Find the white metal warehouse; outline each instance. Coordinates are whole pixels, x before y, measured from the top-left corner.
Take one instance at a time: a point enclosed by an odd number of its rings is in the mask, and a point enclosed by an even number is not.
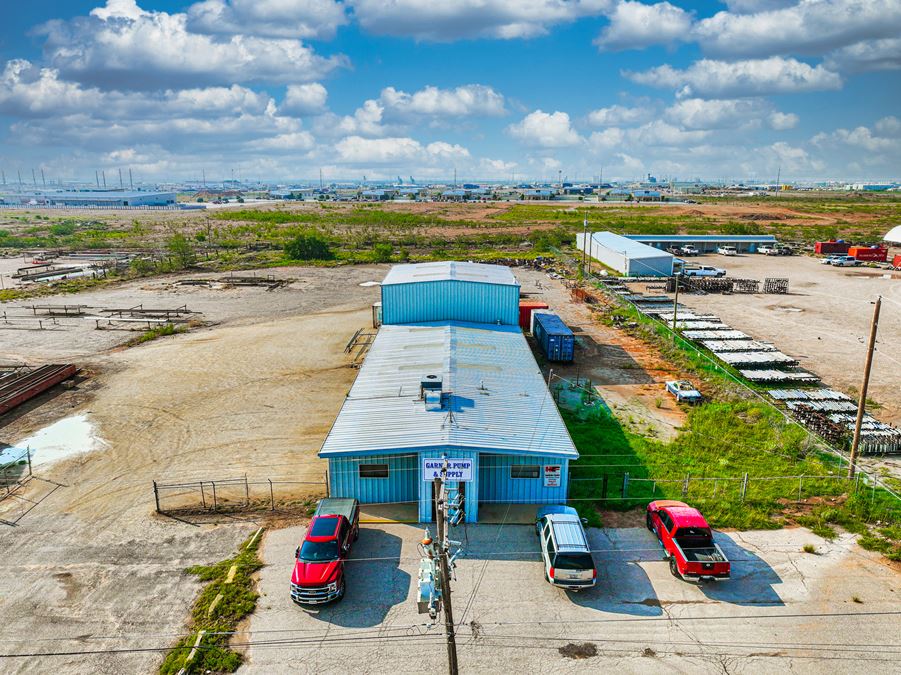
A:
[[[669,253],[619,235],[607,231],[592,233],[587,237],[583,234],[577,234],[576,244],[579,251],[620,273],[627,276],[669,276],[673,275],[674,256]]]

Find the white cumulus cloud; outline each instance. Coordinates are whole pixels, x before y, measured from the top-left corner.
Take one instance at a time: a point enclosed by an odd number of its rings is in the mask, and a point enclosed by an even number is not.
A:
[[[282,103],[279,107],[280,112],[291,115],[300,116],[320,114],[325,111],[328,93],[325,87],[320,83],[310,83],[306,84],[296,84],[288,85],[285,96]]]
[[[469,157],[469,151],[461,146],[444,142],[434,142],[424,146],[418,141],[410,137],[367,138],[356,136],[349,136],[338,142],[335,147],[340,162],[353,165],[367,165],[390,164],[402,165],[418,162],[447,161]]]
[[[577,145],[581,142],[581,138],[571,125],[570,117],[567,113],[559,111],[551,113],[546,113],[539,109],[529,114],[519,122],[511,125],[507,128],[509,134],[526,145],[538,147],[553,148],[559,148]]]
[[[54,20],[44,24],[38,32],[46,37],[44,51],[48,62],[66,78],[107,88],[132,89],[154,89],[202,84],[269,81],[282,83],[303,82],[316,80],[348,62],[344,56],[322,57],[298,40],[235,35],[220,39],[188,30],[186,14],[142,10],[133,0],[109,0],[104,7],[96,9],[87,17],[77,17],[69,21]]]
[[[795,59],[778,57],[771,58],[728,62],[706,59],[699,60],[686,69],[681,70],[665,65],[641,72],[623,72],[625,76],[635,82],[656,87],[677,89],[680,96],[685,97],[722,98],[794,93],[840,89],[843,81],[840,76],[821,65],[811,66]]]
[[[349,0],[356,19],[364,30],[377,34],[408,37],[429,41],[448,42],[460,39],[487,38],[505,39],[528,38],[545,34],[551,26],[602,13],[610,6],[612,0],[477,0],[454,0],[450,2],[436,2],[432,0]]]
[[[213,34],[231,34],[308,39],[332,39],[338,28],[348,22],[344,6],[334,0],[204,0],[189,7],[187,11],[187,28],[193,32]]]
[[[632,107],[617,105],[598,109],[589,112],[587,118],[590,125],[600,127],[626,125],[643,122],[650,118],[653,113],[649,108],[641,107]]]
[[[419,115],[456,117],[479,116],[497,116],[505,114],[504,97],[489,86],[470,84],[450,89],[443,89],[433,86],[427,86],[411,94],[391,87],[383,89],[380,96],[380,101],[386,108],[402,115]]]
[[[817,55],[865,40],[897,37],[901,31],[901,3],[896,0],[801,0],[795,5],[746,14],[722,12],[701,21],[695,27],[695,35],[705,52],[716,55],[755,57],[779,54],[808,54]]]
[[[603,50],[615,51],[631,49],[641,49],[654,44],[672,44],[690,39],[693,19],[693,14],[667,2],[662,2],[651,5],[627,0],[618,3],[609,18],[610,23],[595,40],[595,44]]]

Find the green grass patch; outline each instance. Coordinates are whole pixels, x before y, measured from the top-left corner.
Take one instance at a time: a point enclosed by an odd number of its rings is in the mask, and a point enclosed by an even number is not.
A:
[[[242,655],[229,649],[229,635],[221,634],[234,631],[240,621],[255,609],[258,596],[252,575],[264,565],[257,554],[262,536],[261,532],[243,542],[236,556],[211,565],[189,567],[186,573],[195,575],[207,583],[194,605],[191,614],[191,634],[180,639],[164,659],[159,671],[161,675],[174,675],[184,668],[186,673],[235,672],[243,661]],[[207,631],[193,659],[187,664],[187,658],[201,630]],[[226,583],[231,566],[237,567],[232,583]],[[210,613],[210,608],[221,593],[221,598]]]
[[[161,337],[174,335],[180,333],[185,332],[184,328],[176,326],[172,324],[163,324],[152,328],[144,332],[127,342],[127,346],[134,346],[155,340]]]

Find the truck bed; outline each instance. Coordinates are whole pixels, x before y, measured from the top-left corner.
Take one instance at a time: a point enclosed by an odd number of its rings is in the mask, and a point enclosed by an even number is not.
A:
[[[314,517],[329,515],[340,515],[345,517],[349,522],[353,524],[357,515],[357,500],[348,498],[326,498],[319,501]]]
[[[689,550],[682,549],[683,554],[687,562],[708,563],[717,563],[728,562],[725,556],[717,545],[710,547],[687,549]]]

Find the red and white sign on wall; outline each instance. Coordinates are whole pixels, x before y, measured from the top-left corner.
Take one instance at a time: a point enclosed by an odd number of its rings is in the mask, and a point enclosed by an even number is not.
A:
[[[562,474],[562,465],[543,465],[543,483],[544,487],[560,487]]]

